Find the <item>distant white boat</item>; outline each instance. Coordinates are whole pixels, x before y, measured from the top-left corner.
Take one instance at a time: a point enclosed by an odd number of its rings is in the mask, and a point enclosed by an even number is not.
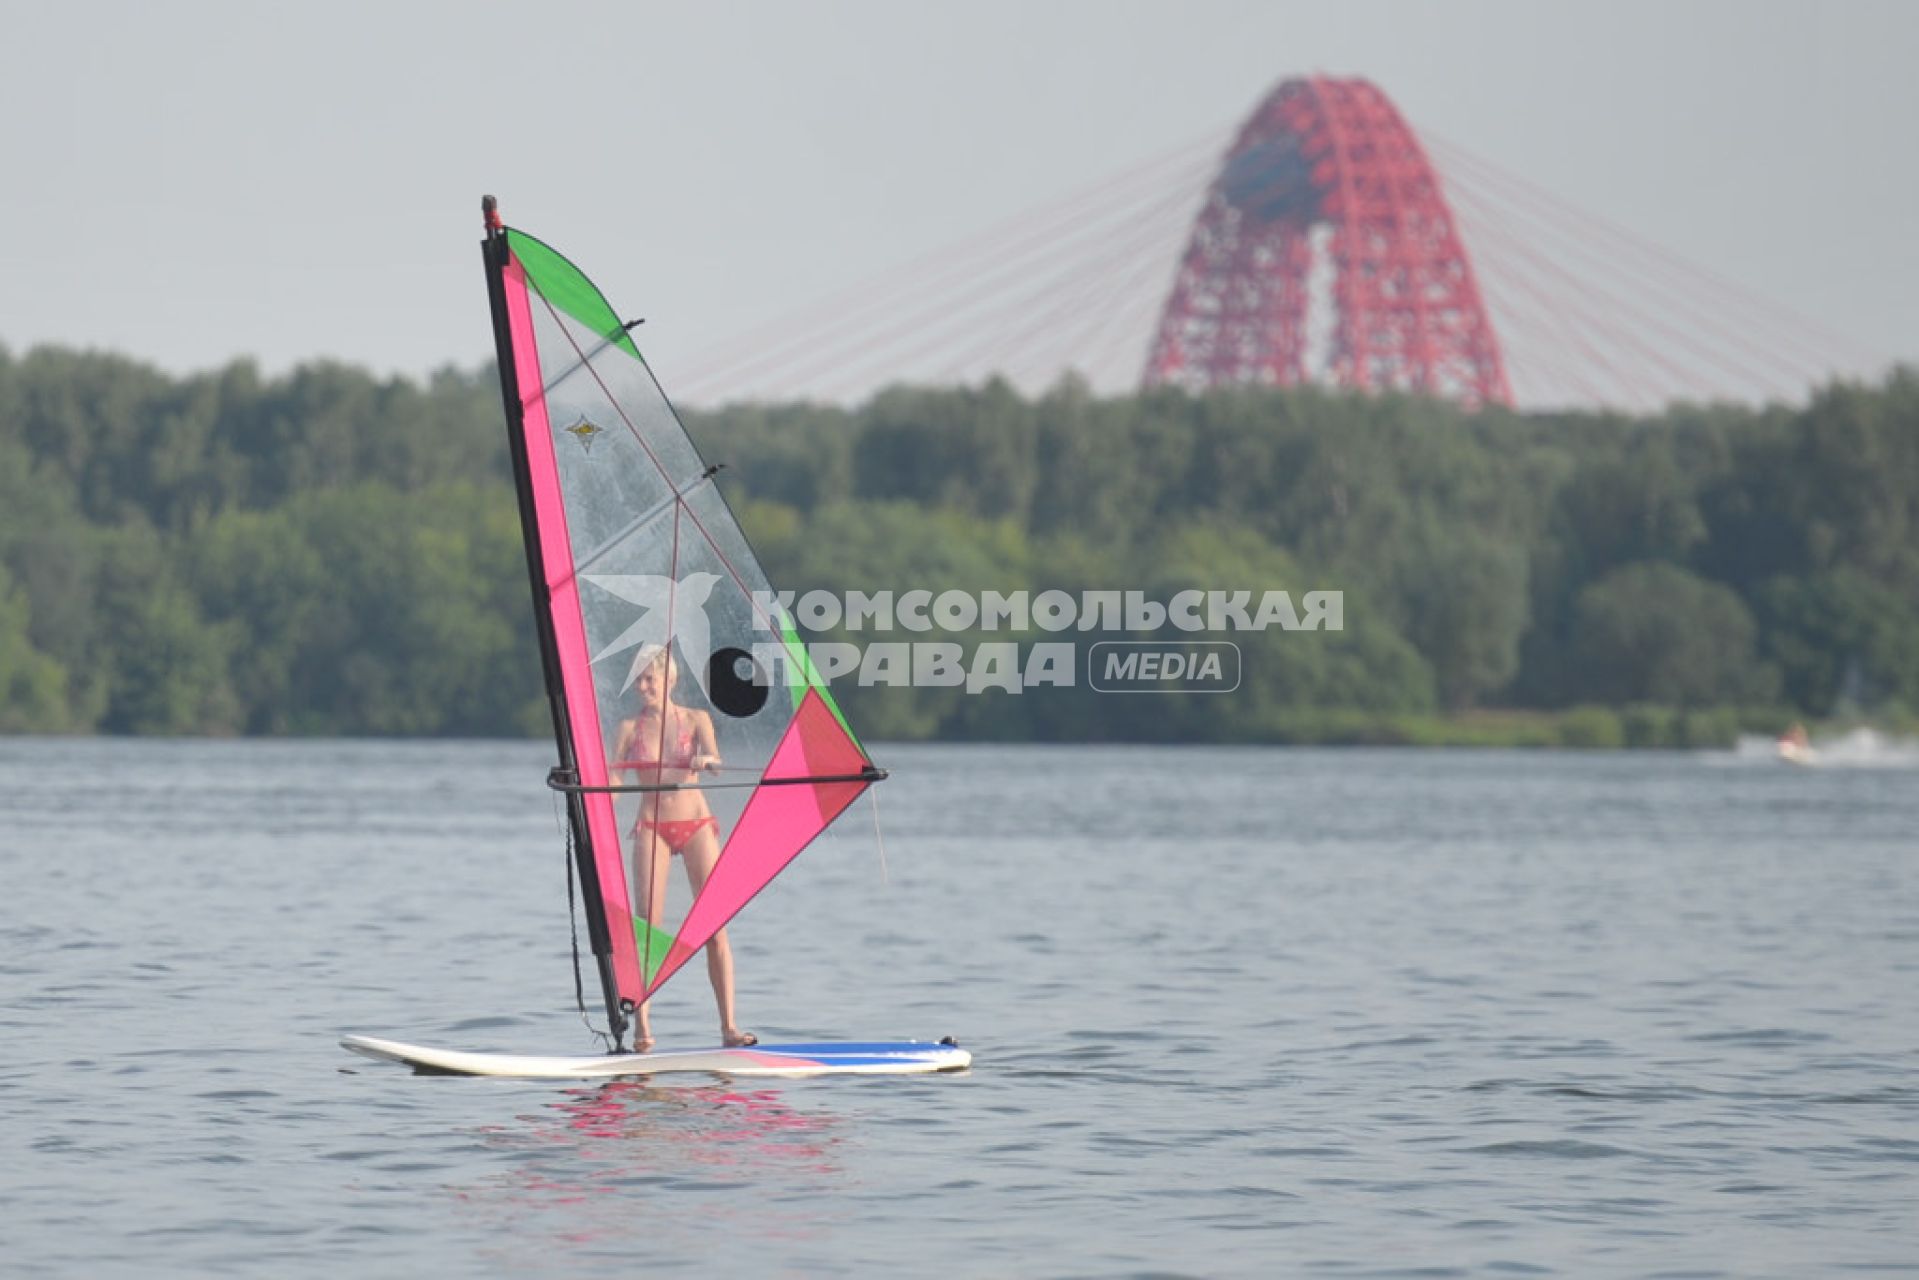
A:
[[[1816,752],[1803,725],[1796,723],[1779,737],[1776,744],[1777,757],[1784,763],[1803,766],[1812,766],[1818,762]]]
[[[1800,725],[1774,739],[1755,736],[1741,737],[1734,757],[1749,762],[1763,761],[1829,770],[1890,769],[1919,769],[1919,738],[1893,737],[1871,727],[1856,727],[1835,736],[1823,736],[1815,742],[1804,731]]]
[[[1818,763],[1818,752],[1808,744],[1801,743],[1782,738],[1777,744],[1777,756],[1784,763],[1802,766],[1812,766]]]

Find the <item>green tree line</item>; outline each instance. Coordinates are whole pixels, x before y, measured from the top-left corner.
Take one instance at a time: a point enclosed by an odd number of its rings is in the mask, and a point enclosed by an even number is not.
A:
[[[853,409],[804,404],[734,406],[687,417],[776,584],[800,590],[1140,591],[1163,601],[1182,589],[1344,591],[1341,632],[1241,632],[1242,686],[1233,695],[1119,699],[1080,688],[969,695],[959,688],[849,688],[844,699],[869,736],[1248,741],[1355,736],[1386,719],[1555,712],[1563,741],[1673,740],[1674,715],[1763,724],[1853,707],[1895,717],[1919,710],[1919,372],[1903,367],[1876,384],[1833,383],[1797,406],[1675,406],[1656,416],[1470,410],[1424,398],[1297,389],[1096,396],[1071,378],[1035,398],[997,382],[969,389],[894,388]],[[320,363],[269,379],[248,363],[181,378],[114,355],[42,347],[17,355],[0,348],[0,732],[489,735],[542,732],[544,712],[496,381],[490,369],[444,371],[421,383]]]

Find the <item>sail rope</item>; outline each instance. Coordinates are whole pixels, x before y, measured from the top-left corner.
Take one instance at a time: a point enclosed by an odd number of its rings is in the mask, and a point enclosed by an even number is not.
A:
[[[614,1052],[616,1043],[610,1034],[593,1025],[584,1002],[584,988],[578,943],[575,877],[575,848],[572,823],[562,815],[560,797],[555,793],[555,822],[565,829],[565,853],[569,928],[571,941],[573,973],[576,992],[576,1006],[584,1026],[600,1042],[606,1052]]]
[[[865,794],[870,797],[873,816],[875,841],[883,885],[890,884],[880,820],[878,794],[877,790],[869,789]]]

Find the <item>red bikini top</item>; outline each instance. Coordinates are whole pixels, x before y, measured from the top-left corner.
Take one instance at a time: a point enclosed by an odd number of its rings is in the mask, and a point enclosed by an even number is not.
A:
[[[669,735],[663,760],[641,759],[613,761],[614,768],[643,770],[662,769],[691,770],[694,740],[693,725],[684,717],[677,717],[676,721],[678,728],[677,734]],[[659,743],[659,734],[644,734],[636,731],[632,746],[651,747]]]

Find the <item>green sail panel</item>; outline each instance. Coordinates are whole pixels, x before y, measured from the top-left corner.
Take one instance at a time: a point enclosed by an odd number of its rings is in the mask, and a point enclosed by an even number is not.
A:
[[[636,360],[643,360],[625,327],[597,287],[569,260],[536,238],[510,229],[507,233],[509,245],[530,284],[546,302],[575,319],[589,331],[607,340]]]

